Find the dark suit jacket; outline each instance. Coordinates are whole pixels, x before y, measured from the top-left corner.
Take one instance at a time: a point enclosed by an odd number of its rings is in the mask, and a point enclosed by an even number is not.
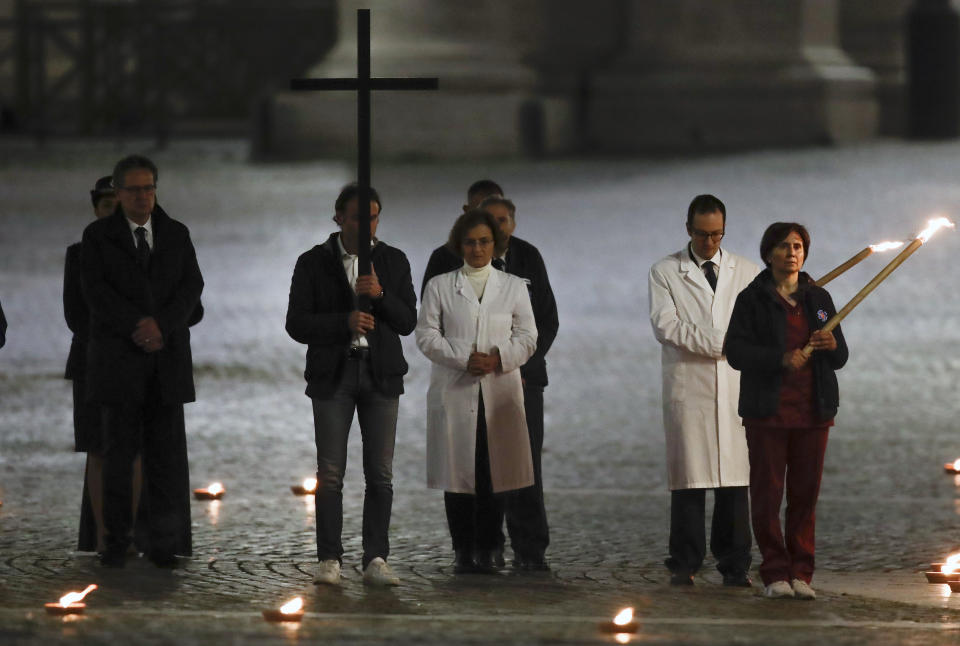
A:
[[[0,305],[0,349],[5,345],[5,335],[7,328],[7,323],[2,309],[2,305]]]
[[[545,358],[556,336],[559,326],[556,300],[552,291],[543,259],[537,248],[524,240],[511,235],[506,256],[506,272],[525,279],[531,301],[538,333],[537,348],[534,354],[521,368],[521,376],[528,384],[546,386],[548,382]],[[463,260],[444,245],[434,250],[429,260],[422,283],[421,294],[431,277],[457,269],[463,265]]]
[[[120,208],[111,216],[93,222],[84,230],[81,255],[81,282],[84,299],[90,310],[89,344],[87,358],[88,400],[102,403],[143,402],[148,380],[155,369],[160,397],[165,405],[195,400],[189,326],[200,299],[203,281],[187,227],[172,219],[158,205],[151,216],[154,244],[148,271],[144,271],[137,262],[133,236]],[[153,316],[163,334],[164,348],[156,353],[145,353],[130,339],[138,321]]]
[[[354,310],[354,292],[348,281],[341,258],[337,239],[338,233],[333,233],[324,244],[315,246],[298,258],[292,278],[285,329],[295,341],[307,344],[305,378],[307,382],[306,394],[312,398],[327,398],[334,392],[339,382],[352,338],[347,322],[350,312]],[[371,261],[384,291],[384,298],[372,301],[376,327],[366,335],[370,350],[370,361],[374,379],[380,391],[387,396],[399,396],[403,391],[403,376],[408,370],[399,337],[409,335],[415,328],[417,316],[415,295],[408,261],[403,252],[379,241],[371,250]]]

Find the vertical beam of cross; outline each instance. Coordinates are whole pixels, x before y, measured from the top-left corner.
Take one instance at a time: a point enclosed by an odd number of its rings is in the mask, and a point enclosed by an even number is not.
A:
[[[358,262],[358,276],[371,274],[370,249],[371,113],[370,102],[372,90],[437,90],[440,82],[437,78],[371,78],[370,35],[370,9],[358,9],[357,14],[357,78],[295,79],[291,80],[291,89],[295,91],[341,91],[348,90],[357,92],[357,126],[358,140],[357,171],[359,219]],[[359,309],[369,311],[370,305],[367,299],[360,299]]]

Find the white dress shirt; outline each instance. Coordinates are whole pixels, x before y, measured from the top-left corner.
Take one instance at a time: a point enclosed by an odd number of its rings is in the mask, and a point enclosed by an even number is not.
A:
[[[348,253],[343,244],[340,236],[337,236],[338,245],[346,275],[351,288],[356,290],[356,283],[358,271],[358,255]],[[365,335],[358,334],[353,336],[351,347],[370,347]],[[376,243],[371,239],[371,248]]]

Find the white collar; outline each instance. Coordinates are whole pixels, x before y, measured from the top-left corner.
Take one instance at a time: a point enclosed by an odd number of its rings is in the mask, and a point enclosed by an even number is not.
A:
[[[692,244],[688,244],[688,252],[698,267],[702,268],[704,263],[708,261],[700,256],[692,249]],[[720,266],[722,259],[722,249],[718,248],[717,253],[709,261],[713,263],[718,267]]]

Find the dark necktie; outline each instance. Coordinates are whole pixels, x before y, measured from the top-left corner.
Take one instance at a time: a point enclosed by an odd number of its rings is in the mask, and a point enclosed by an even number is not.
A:
[[[149,266],[150,254],[150,249],[146,239],[146,229],[143,227],[137,227],[135,230],[137,241],[136,249],[138,262],[144,270],[147,270]]]
[[[715,266],[713,262],[707,260],[702,266],[705,276],[713,291],[715,292],[717,283],[717,277],[714,268]]]
[[[494,268],[501,271],[505,271],[505,263],[503,259],[499,258],[494,258],[491,263]]]

